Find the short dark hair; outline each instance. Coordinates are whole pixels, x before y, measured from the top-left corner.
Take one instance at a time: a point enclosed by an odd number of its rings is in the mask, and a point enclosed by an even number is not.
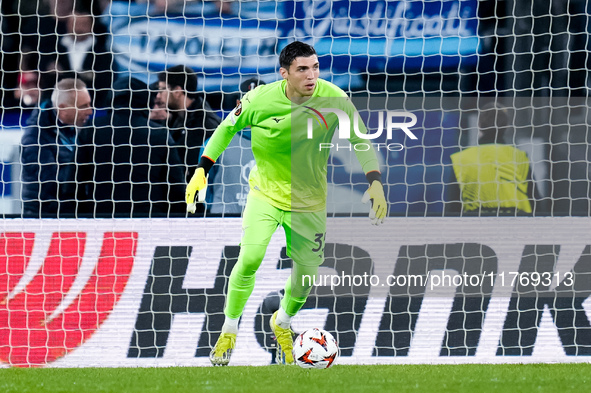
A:
[[[280,66],[288,70],[295,58],[300,57],[309,57],[317,54],[314,48],[310,45],[300,41],[294,41],[283,48],[280,54],[279,59]]]
[[[266,83],[258,78],[257,77],[253,77],[253,78],[248,79],[241,83],[240,88],[241,93],[246,93],[252,90],[260,85],[265,85]]]
[[[198,79],[193,69],[187,66],[181,65],[175,65],[158,74],[158,78],[159,82],[164,82],[172,88],[181,87],[189,98],[194,98],[197,94],[197,85]]]

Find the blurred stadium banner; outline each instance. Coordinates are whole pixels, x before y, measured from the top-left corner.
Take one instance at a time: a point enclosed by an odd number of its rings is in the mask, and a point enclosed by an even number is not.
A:
[[[359,73],[372,72],[407,72],[456,70],[460,67],[475,67],[479,48],[477,9],[477,0],[462,1],[333,1],[287,1],[239,2],[238,16],[219,16],[219,12],[204,2],[187,4],[179,14],[169,13],[165,16],[149,15],[145,4],[115,1],[105,16],[109,21],[113,38],[113,50],[119,65],[141,79],[175,64],[187,64],[200,74],[200,89],[207,91],[237,91],[237,87],[246,74],[258,75],[267,80],[277,79],[278,62],[277,55],[286,44],[294,39],[307,41],[315,46],[321,63],[322,76],[343,88],[353,88],[360,83]]]
[[[371,227],[367,218],[333,218],[328,221],[326,260],[318,273],[324,284],[316,286],[302,311],[292,325],[297,332],[312,327],[324,327],[335,335],[342,351],[341,364],[587,362],[591,353],[591,303],[591,249],[589,220],[580,218],[391,218],[380,228]],[[190,220],[182,219],[88,220],[6,220],[0,238],[0,366],[101,367],[126,366],[152,367],[209,365],[208,353],[218,337],[223,321],[224,288],[239,251],[240,218]],[[282,233],[275,234],[257,276],[257,284],[241,319],[238,345],[231,361],[236,365],[266,365],[272,361],[271,333],[267,324],[290,270]]]

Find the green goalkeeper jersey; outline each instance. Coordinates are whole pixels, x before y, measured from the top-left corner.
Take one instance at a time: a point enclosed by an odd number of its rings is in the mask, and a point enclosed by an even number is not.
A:
[[[237,132],[250,125],[251,132],[252,151],[257,165],[250,171],[249,182],[251,191],[281,210],[308,212],[320,211],[326,209],[327,189],[327,164],[330,151],[329,147],[339,123],[336,114],[323,112],[323,108],[335,108],[345,112],[349,118],[351,127],[349,140],[352,146],[362,142],[365,148],[354,151],[365,173],[379,170],[376,154],[370,142],[360,137],[353,130],[355,109],[345,92],[330,82],[318,79],[313,95],[309,100],[300,105],[295,104],[289,100],[285,94],[286,80],[260,86],[244,95],[238,106],[219,125],[205,148],[203,155],[214,161],[221,155]],[[367,130],[360,119],[357,133],[366,134]]]

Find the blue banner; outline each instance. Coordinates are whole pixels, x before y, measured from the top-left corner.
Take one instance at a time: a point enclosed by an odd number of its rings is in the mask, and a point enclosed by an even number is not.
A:
[[[113,47],[119,65],[141,80],[153,81],[157,73],[173,65],[182,64],[192,67],[199,75],[199,89],[210,91],[236,91],[241,80],[251,74],[276,78],[278,60],[277,55],[281,41],[281,33],[280,22],[275,18],[257,19],[253,17],[260,8],[256,3],[247,3],[241,17],[220,17],[211,4],[200,3],[185,7],[183,14],[152,15],[149,8],[144,4],[134,4],[119,2],[113,2],[110,12]],[[248,12],[248,7],[256,9]]]
[[[199,74],[199,89],[207,91],[236,91],[241,80],[256,74],[269,82],[278,78],[278,53],[292,39],[304,40],[314,45],[320,57],[324,77],[344,88],[350,88],[363,72],[385,73],[453,69],[473,66],[476,62],[479,44],[477,33],[477,0],[455,1],[306,1],[266,1],[233,3],[235,14],[221,16],[211,2],[193,3],[184,7],[179,14],[155,15],[146,5],[114,1],[106,17],[110,23],[113,40],[112,48],[121,67],[143,80],[153,81],[156,73],[172,65],[183,64],[190,66]]]
[[[443,1],[324,1],[305,0],[289,3],[294,9],[286,9],[284,13],[295,17],[294,30],[287,35],[311,40],[321,57],[334,68],[372,72],[395,72],[437,70],[453,67],[475,65],[479,44],[477,33],[477,0]]]

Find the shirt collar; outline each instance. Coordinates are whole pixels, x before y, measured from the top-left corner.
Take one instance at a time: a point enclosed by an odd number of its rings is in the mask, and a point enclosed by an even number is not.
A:
[[[85,40],[75,40],[73,35],[68,34],[68,35],[63,36],[61,42],[64,46],[72,51],[85,51],[93,45],[94,41],[94,37],[91,37]]]

